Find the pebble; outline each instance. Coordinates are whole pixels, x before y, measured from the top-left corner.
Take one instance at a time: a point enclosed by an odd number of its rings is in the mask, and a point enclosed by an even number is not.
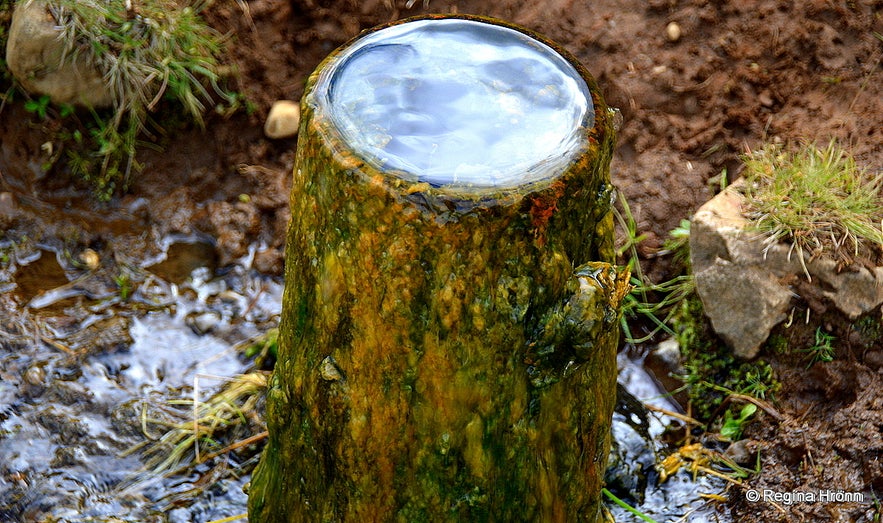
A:
[[[9,224],[3,222],[10,222],[18,215],[19,211],[17,203],[12,193],[8,192],[0,192],[0,223],[5,226]]]
[[[46,388],[45,379],[46,381],[46,373],[43,367],[38,364],[32,364],[25,372],[23,377],[22,388],[23,394],[31,398],[36,398],[43,394]]]
[[[89,270],[96,270],[100,265],[100,257],[96,251],[90,248],[86,248],[79,256],[80,260]]]
[[[24,375],[25,381],[28,385],[37,386],[43,386],[46,375],[45,370],[41,366],[37,365],[31,365],[27,370]]]
[[[669,338],[659,343],[653,352],[655,358],[669,369],[673,371],[677,369],[681,366],[681,352],[679,344],[677,340],[673,338]]]
[[[675,42],[679,41],[682,35],[681,27],[675,22],[670,22],[666,28],[666,33],[667,39],[671,42]]]
[[[269,138],[273,139],[277,139],[293,137],[298,133],[298,129],[300,122],[300,108],[298,102],[287,100],[279,100],[274,103],[268,115],[264,128],[265,135]]]
[[[185,323],[198,335],[203,335],[214,329],[220,322],[222,318],[218,313],[211,311],[199,312],[192,313],[185,318]]]
[[[876,350],[867,352],[864,356],[864,360],[865,364],[874,369],[878,369],[883,368],[883,351]]]
[[[755,461],[756,451],[756,443],[752,440],[744,439],[731,443],[725,452],[725,455],[741,466],[750,466]]]

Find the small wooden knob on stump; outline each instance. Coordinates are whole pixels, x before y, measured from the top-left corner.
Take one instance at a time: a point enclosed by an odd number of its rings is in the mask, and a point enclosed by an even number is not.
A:
[[[309,79],[305,95],[291,198],[292,220],[288,237],[279,354],[267,398],[269,439],[249,490],[249,513],[252,521],[594,521],[598,515],[615,395],[619,303],[628,289],[628,274],[615,271],[609,166],[613,145],[612,115],[588,72],[566,52],[526,30],[485,18],[456,16],[413,19],[366,32],[329,56]]]

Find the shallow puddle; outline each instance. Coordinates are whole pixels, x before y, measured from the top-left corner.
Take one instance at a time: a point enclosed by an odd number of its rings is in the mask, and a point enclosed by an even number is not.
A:
[[[167,243],[164,258],[147,267],[150,272],[171,283],[178,285],[182,284],[196,269],[203,268],[212,273],[216,271],[218,262],[215,247],[211,242],[197,237],[181,237],[170,239]]]
[[[681,470],[661,482],[655,465],[671,452],[660,439],[667,426],[681,426],[681,422],[667,415],[644,409],[618,406],[613,421],[614,446],[607,476],[608,489],[631,506],[658,523],[678,522],[683,523],[723,523],[732,521],[724,505],[702,497],[704,495],[725,495],[726,480],[698,473],[695,480],[689,470]],[[636,357],[624,351],[618,355],[619,383],[632,395],[643,403],[673,412],[680,412],[677,404],[668,398],[665,390],[645,367],[643,357]],[[616,522],[640,521],[638,517],[612,502],[606,503]]]
[[[23,259],[16,260],[23,266],[17,272],[15,280],[16,287],[15,292],[26,303],[48,289],[53,289],[69,282],[67,274],[58,261],[55,253],[47,250],[38,250]]]
[[[244,513],[246,498],[242,490],[252,463],[238,463],[234,457],[198,466],[183,475],[164,477],[144,471],[143,454],[130,450],[163,434],[157,419],[164,410],[179,416],[183,408],[175,405],[197,397],[203,402],[232,377],[245,372],[251,364],[235,349],[237,343],[254,338],[277,324],[281,299],[281,283],[238,265],[219,273],[200,262],[207,251],[197,242],[172,245],[166,253],[179,263],[159,267],[168,281],[149,270],[113,267],[117,284],[108,283],[100,271],[64,271],[50,250],[24,264],[6,268],[10,284],[0,296],[5,311],[0,322],[0,521],[57,522],[104,521],[203,522]],[[114,294],[96,298],[92,291],[106,282]],[[40,303],[38,296],[59,298]],[[58,289],[69,289],[68,296],[60,296]],[[118,274],[130,274],[124,284]]]

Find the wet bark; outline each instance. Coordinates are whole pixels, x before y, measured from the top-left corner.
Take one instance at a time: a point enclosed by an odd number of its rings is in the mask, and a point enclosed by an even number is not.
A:
[[[250,486],[249,509],[251,521],[594,521],[598,514],[601,482],[606,464],[615,391],[619,303],[627,289],[628,276],[614,270],[609,162],[613,146],[612,116],[591,77],[581,68],[589,84],[597,113],[584,151],[563,174],[548,181],[508,190],[446,189],[378,173],[337,143],[328,120],[306,95],[291,198],[292,214],[286,253],[286,282],[277,363],[266,402],[270,438]]]

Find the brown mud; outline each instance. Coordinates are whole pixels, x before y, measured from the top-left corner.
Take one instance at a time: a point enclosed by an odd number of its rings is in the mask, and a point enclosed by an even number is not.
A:
[[[214,241],[220,266],[248,254],[248,245],[261,245],[252,264],[264,273],[281,274],[295,139],[269,140],[262,135],[263,120],[273,100],[300,98],[307,76],[330,51],[363,29],[386,21],[427,12],[462,12],[499,17],[545,34],[576,55],[595,76],[609,104],[620,108],[623,118],[612,168],[613,181],[626,196],[644,239],[640,246],[645,270],[656,282],[672,276],[668,257],[657,254],[668,233],[719,189],[722,176],[731,181],[740,174],[739,154],[768,142],[840,140],[869,170],[883,169],[883,2],[878,0],[789,2],[784,0],[708,1],[649,0],[549,1],[417,1],[409,10],[403,0],[254,0],[238,2],[217,0],[206,12],[211,25],[230,35],[228,59],[236,75],[233,86],[255,106],[253,113],[208,117],[206,131],[173,124],[157,140],[163,151],[145,149],[138,154],[145,168],[134,177],[130,192],[98,205],[88,187],[66,175],[62,161],[46,173],[40,168],[52,154],[58,122],[38,120],[17,102],[4,104],[0,117],[0,226],[6,239],[28,238],[75,254],[89,247],[120,261],[151,256],[159,239],[169,234],[198,235]],[[867,504],[829,503],[747,503],[743,491],[731,489],[730,504],[736,521],[871,521],[870,492],[882,492],[883,418],[883,353],[878,313],[861,325],[833,317],[828,327],[838,338],[835,361],[808,366],[803,353],[766,351],[782,383],[775,405],[783,419],[763,418],[749,426],[747,434],[761,449],[762,472],[748,484],[781,492],[823,488],[865,491]],[[812,345],[813,329],[799,327],[781,334],[791,347]],[[824,307],[807,300],[797,305],[816,314]]]

